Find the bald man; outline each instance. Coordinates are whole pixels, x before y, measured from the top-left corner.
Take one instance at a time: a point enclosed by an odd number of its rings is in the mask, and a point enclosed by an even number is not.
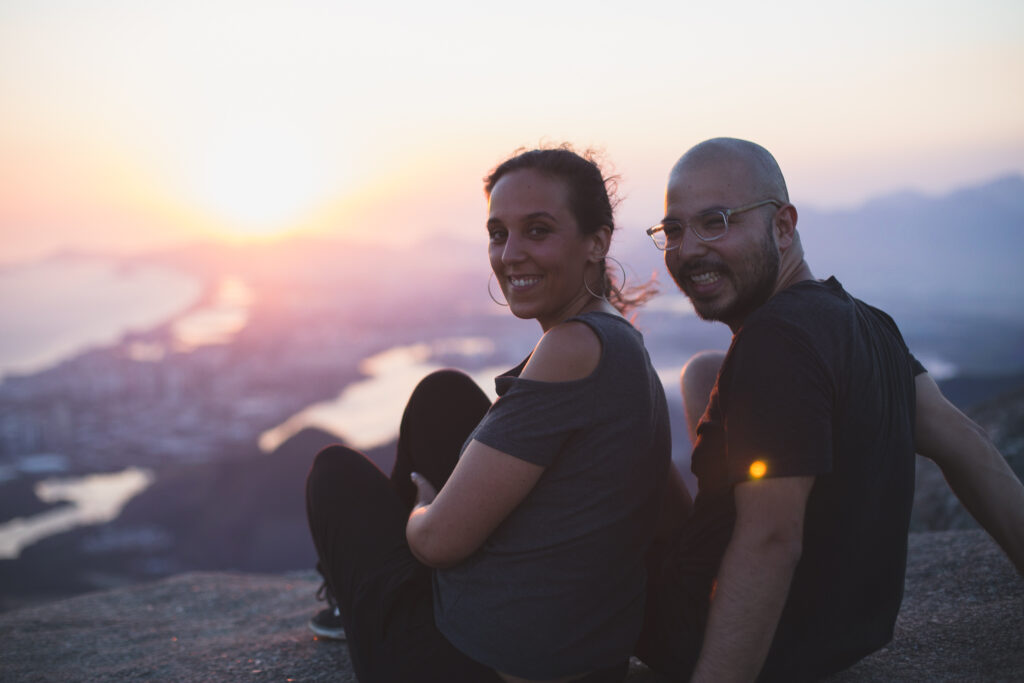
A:
[[[727,354],[706,353],[692,359],[683,370],[683,398],[693,447],[692,466],[700,487],[691,514],[665,550],[652,559],[646,627],[636,652],[652,667],[680,681],[812,680],[845,668],[889,642],[902,596],[913,491],[915,450],[939,463],[955,492],[1024,573],[1024,489],[982,430],[946,401],[931,378],[910,353],[890,316],[850,296],[836,279],[816,280],[807,264],[796,227],[798,217],[777,162],[767,150],[751,142],[720,137],[695,146],[678,161],[670,174],[663,222],[647,231],[665,254],[666,267],[702,319],[726,322],[734,336]]]

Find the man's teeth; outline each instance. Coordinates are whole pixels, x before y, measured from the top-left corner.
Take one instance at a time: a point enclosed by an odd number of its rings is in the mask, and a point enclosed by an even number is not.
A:
[[[512,285],[516,287],[522,287],[532,285],[539,281],[540,278],[535,276],[523,277],[518,277],[510,276],[509,280]]]
[[[707,272],[690,275],[691,281],[698,285],[710,284],[716,281],[720,278],[720,273],[713,271],[711,272]]]

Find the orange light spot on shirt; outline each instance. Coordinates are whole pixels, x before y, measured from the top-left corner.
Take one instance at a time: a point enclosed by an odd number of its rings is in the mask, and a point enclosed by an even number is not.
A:
[[[760,479],[765,475],[767,468],[766,464],[762,461],[758,460],[753,462],[750,466],[749,471],[751,477],[755,479]]]

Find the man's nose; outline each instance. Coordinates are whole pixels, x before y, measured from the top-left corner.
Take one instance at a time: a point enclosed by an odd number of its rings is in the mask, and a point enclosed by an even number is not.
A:
[[[702,256],[707,252],[708,243],[698,237],[690,227],[688,225],[683,229],[680,244],[676,247],[679,257],[685,260],[690,258]]]

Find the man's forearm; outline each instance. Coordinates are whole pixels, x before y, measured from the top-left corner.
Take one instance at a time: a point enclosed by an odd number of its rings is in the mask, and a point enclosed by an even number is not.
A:
[[[931,459],[938,464],[953,492],[975,518],[1005,551],[1020,573],[1024,575],[1024,487],[984,430],[961,412],[945,398],[932,378],[924,373],[916,378],[917,413],[915,427],[915,447],[918,453]]]
[[[711,606],[705,639],[692,679],[693,683],[740,681],[753,681],[762,667],[773,638],[788,592],[794,570],[800,555],[800,545],[789,540],[752,534],[744,536],[738,528],[725,553]]]
[[[1020,574],[1024,575],[1024,486],[986,435],[979,435],[973,449],[973,455],[969,461],[952,460],[940,464],[946,480],[961,502],[982,526],[1000,545],[1014,564]]]

